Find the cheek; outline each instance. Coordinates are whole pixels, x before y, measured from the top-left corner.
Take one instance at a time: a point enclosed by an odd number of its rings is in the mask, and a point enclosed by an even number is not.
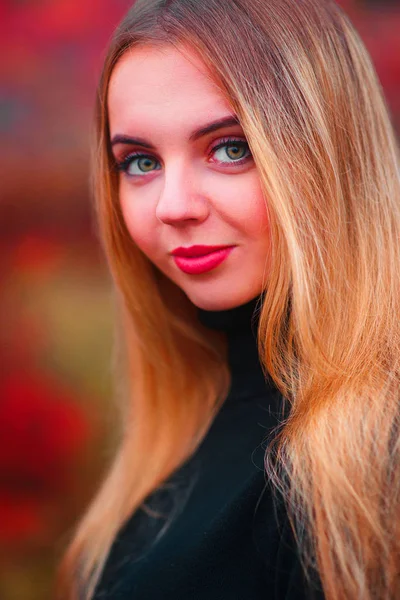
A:
[[[264,236],[269,229],[269,221],[266,203],[257,173],[252,170],[246,177],[238,178],[235,186],[231,188],[230,193],[224,195],[224,204],[226,219],[230,221],[237,229],[242,231],[246,236],[253,237]]]
[[[248,215],[247,225],[251,234],[256,237],[260,236],[265,237],[265,233],[269,230],[269,220],[266,201],[257,173],[253,173],[254,176],[251,183],[249,186],[248,209],[247,213]]]
[[[247,224],[250,233],[256,237],[269,231],[269,220],[267,206],[261,189],[254,189],[252,194],[249,198],[248,219]]]
[[[150,211],[146,207],[146,203],[142,202],[133,202],[129,195],[121,191],[120,196],[120,202],[122,214],[127,228],[132,239],[139,248],[146,254],[151,256],[154,251],[154,242],[156,238],[155,234],[156,222]]]

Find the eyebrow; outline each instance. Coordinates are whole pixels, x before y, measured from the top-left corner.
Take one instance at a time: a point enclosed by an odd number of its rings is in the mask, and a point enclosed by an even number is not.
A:
[[[209,123],[195,130],[189,137],[189,141],[193,142],[206,135],[224,127],[239,125],[241,125],[236,115],[230,115],[228,116]],[[117,144],[125,144],[138,145],[151,150],[155,150],[154,146],[143,138],[130,137],[125,135],[115,134],[111,140],[111,145],[113,146]]]

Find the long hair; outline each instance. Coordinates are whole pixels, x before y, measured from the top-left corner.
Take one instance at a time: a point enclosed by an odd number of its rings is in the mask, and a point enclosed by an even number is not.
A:
[[[266,452],[265,467],[274,488],[283,494],[304,569],[316,567],[327,600],[392,599],[400,597],[400,462],[399,458],[400,258],[400,192],[398,147],[378,79],[366,49],[346,16],[332,0],[137,0],[114,34],[103,69],[97,101],[96,202],[99,227],[114,282],[119,331],[118,377],[123,367],[125,385],[121,405],[121,434],[118,449],[101,487],[78,526],[60,567],[57,589],[63,600],[91,599],[118,531],[152,491],[162,484],[197,448],[230,389],[224,337],[200,326],[193,307],[179,288],[165,278],[135,246],[124,223],[118,199],[118,181],[110,148],[107,111],[107,90],[113,68],[126,49],[145,44],[169,44],[197,51],[240,120],[254,158],[265,195],[270,220],[271,252],[258,329],[258,346],[261,363],[290,407],[289,415]]]

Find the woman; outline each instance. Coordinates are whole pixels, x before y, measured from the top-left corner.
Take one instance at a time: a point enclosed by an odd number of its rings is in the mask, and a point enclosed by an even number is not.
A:
[[[397,145],[378,81],[365,48],[343,12],[331,0],[138,0],[115,32],[103,69],[97,106],[98,147],[95,174],[98,220],[116,289],[119,329],[118,377],[125,381],[120,446],[103,484],[79,526],[61,566],[56,590],[61,598],[150,599],[154,598],[249,599],[264,598],[391,599],[400,597],[399,473],[399,374],[400,190]]]

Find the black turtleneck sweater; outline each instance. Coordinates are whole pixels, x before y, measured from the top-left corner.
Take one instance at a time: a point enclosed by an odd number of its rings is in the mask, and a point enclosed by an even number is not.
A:
[[[259,296],[244,305],[225,311],[199,311],[199,319],[205,326],[226,332],[229,362],[232,378],[230,392],[206,436],[193,456],[170,479],[167,485],[152,494],[145,503],[149,508],[163,513],[169,518],[156,517],[140,508],[120,531],[113,545],[95,596],[95,600],[294,600],[323,599],[323,594],[306,585],[282,502],[274,501],[263,467],[266,440],[282,416],[282,397],[272,383],[265,381],[258,358],[256,335],[258,316],[256,309]]]

